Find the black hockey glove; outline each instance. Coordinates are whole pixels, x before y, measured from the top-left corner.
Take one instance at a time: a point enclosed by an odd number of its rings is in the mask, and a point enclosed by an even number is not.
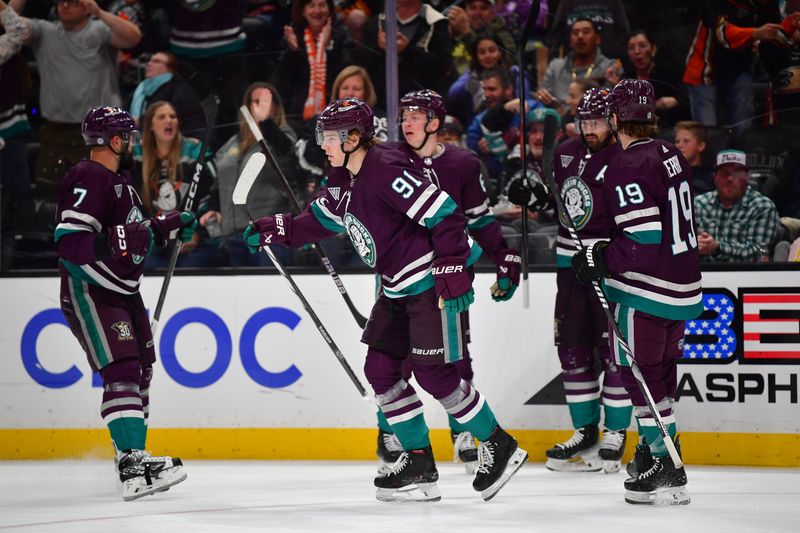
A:
[[[147,224],[140,222],[134,222],[124,225],[119,225],[108,228],[106,236],[106,243],[109,255],[115,259],[119,259],[128,255],[145,256],[149,254],[153,246],[154,240],[154,235],[152,230]]]
[[[584,284],[587,284],[595,281],[600,282],[603,278],[608,277],[608,271],[601,251],[608,246],[608,241],[599,241],[590,247],[583,247],[572,257],[571,264],[579,281]]]
[[[539,211],[550,208],[549,195],[548,189],[543,184],[536,180],[528,180],[524,179],[520,176],[509,183],[508,196],[509,201],[517,205],[526,206],[532,211]]]

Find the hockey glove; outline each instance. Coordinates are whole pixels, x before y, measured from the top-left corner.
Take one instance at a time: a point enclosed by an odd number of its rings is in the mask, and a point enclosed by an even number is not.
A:
[[[264,217],[254,222],[254,226],[248,226],[243,233],[243,239],[250,253],[255,253],[259,251],[261,247],[268,245],[277,244],[288,246],[291,237],[292,217],[290,214],[279,214],[272,217]]]
[[[600,282],[603,278],[608,277],[608,271],[602,253],[603,249],[608,246],[608,241],[598,241],[590,247],[581,248],[572,258],[571,263],[577,277],[581,283],[586,284],[593,282]]]
[[[435,292],[439,298],[440,306],[450,312],[465,312],[474,301],[474,292],[471,277],[461,259],[453,257],[446,257],[434,260],[432,272],[435,282]]]
[[[191,241],[197,226],[197,221],[193,213],[186,211],[180,212],[174,211],[164,215],[164,214],[151,218],[151,226],[154,230],[157,241],[156,244],[160,247],[166,246],[168,240],[174,237],[173,232],[177,232],[177,236],[183,243]]]
[[[548,190],[543,184],[536,180],[527,180],[520,177],[515,179],[509,184],[508,193],[508,197],[509,201],[517,205],[526,206],[532,211],[540,211],[549,208],[549,194]]]
[[[135,222],[124,225],[119,225],[108,228],[106,242],[108,250],[114,259],[118,259],[130,255],[144,256],[149,254],[152,248],[154,241],[154,233],[148,225],[140,222]]]
[[[497,280],[490,288],[493,300],[497,302],[509,300],[513,295],[516,289],[519,284],[521,259],[518,251],[514,249],[501,249],[496,252],[494,256],[494,261],[497,266]]]

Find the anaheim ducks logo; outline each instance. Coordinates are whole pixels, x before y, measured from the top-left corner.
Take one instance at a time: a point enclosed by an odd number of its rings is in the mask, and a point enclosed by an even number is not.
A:
[[[346,213],[342,220],[352,243],[363,262],[369,266],[374,267],[376,263],[377,255],[374,240],[365,226],[354,216],[350,213]]]
[[[593,210],[593,198],[589,188],[577,175],[569,178],[565,181],[561,191],[565,207],[577,230],[582,229],[587,224],[591,217]]]

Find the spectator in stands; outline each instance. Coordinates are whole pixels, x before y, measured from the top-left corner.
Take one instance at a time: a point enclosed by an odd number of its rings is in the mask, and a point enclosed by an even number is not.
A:
[[[580,136],[575,123],[575,117],[577,112],[577,108],[585,92],[591,88],[597,88],[597,84],[593,81],[588,79],[578,79],[570,83],[568,90],[566,102],[566,106],[562,106],[558,111],[562,113],[561,122],[564,133],[567,138],[576,138]]]
[[[212,141],[212,146],[218,146],[236,132],[236,124],[238,120],[238,103],[250,80],[247,60],[245,55],[246,37],[242,27],[244,15],[244,1],[172,1],[172,26],[170,38],[170,50],[180,60],[190,63],[209,87],[220,99],[217,122]]]
[[[716,191],[699,195],[694,198],[695,223],[698,249],[702,262],[754,262],[767,260],[775,243],[780,222],[777,211],[773,202],[750,187],[745,153],[738,150],[722,150],[717,156],[717,164],[714,176]]]
[[[447,94],[447,110],[463,123],[469,124],[478,112],[484,108],[485,101],[481,85],[481,76],[484,71],[497,67],[507,70],[514,64],[514,60],[508,53],[503,50],[503,44],[497,36],[491,33],[481,32],[473,39],[470,51],[469,69],[462,74],[451,86]]]
[[[467,147],[475,152],[486,166],[489,172],[489,178],[495,182],[499,179],[503,162],[510,148],[514,143],[519,121],[518,115],[504,108],[505,104],[511,101],[513,97],[513,88],[507,71],[497,67],[483,72],[481,83],[486,105],[486,109],[476,115],[467,130]]]
[[[497,39],[501,51],[511,57],[515,57],[517,36],[512,32],[512,27],[507,27],[505,18],[495,13],[495,0],[466,0],[464,9],[454,4],[449,10],[446,15],[449,20],[449,31],[454,40],[454,57],[457,67],[466,67],[474,56],[474,41],[478,35],[487,33],[492,35]],[[462,73],[463,68],[457,70]]]
[[[420,0],[397,0],[398,33],[394,38],[397,44],[398,59],[398,93],[402,95],[415,90],[430,89],[442,94],[447,94],[448,88],[456,78],[452,59],[453,41],[449,34],[447,18],[427,4],[422,4]],[[375,80],[385,80],[385,53],[387,36],[384,29],[385,23],[385,13],[372,18],[364,28],[364,37],[359,64],[365,67]],[[385,83],[380,83],[375,87],[378,91],[378,105],[386,109]]]
[[[439,139],[444,143],[450,144],[461,147],[466,147],[464,136],[464,129],[462,123],[455,117],[451,115],[446,115],[444,122],[439,132]]]
[[[606,74],[612,66],[619,72],[621,68],[620,61],[606,57],[600,50],[599,45],[601,41],[600,35],[594,22],[587,18],[579,18],[572,24],[570,35],[570,51],[566,57],[552,60],[548,66],[542,82],[542,87],[538,90],[537,97],[544,105],[557,109],[565,106],[569,86],[571,82],[580,79],[592,80],[602,86],[607,84]]]
[[[675,126],[675,144],[692,167],[694,195],[706,193],[714,190],[714,171],[710,168],[704,167],[702,163],[702,155],[707,148],[708,132],[706,127],[701,123],[693,121],[680,121]]]
[[[86,148],[79,128],[87,109],[100,105],[122,106],[116,66],[116,50],[132,48],[141,40],[141,32],[135,24],[101,9],[94,0],[57,0],[56,5],[59,20],[55,22],[22,18],[31,33],[26,43],[32,47],[40,77],[40,108],[44,123],[39,130],[40,146],[36,166],[35,180],[48,196],[54,196],[60,179],[67,169],[86,156]],[[25,5],[25,0],[17,0],[17,5]]]
[[[793,24],[793,30],[787,33],[789,47],[771,42],[761,43],[760,50],[760,57],[770,77],[773,96],[773,109],[776,120],[770,123],[778,122],[782,124],[800,124],[800,0],[787,0],[785,4],[785,12],[787,17]]]
[[[641,29],[637,29],[628,37],[627,56],[634,69],[628,76],[643,80],[648,80],[654,87],[656,100],[655,105],[660,127],[671,127],[682,119],[688,119],[690,115],[686,91],[681,81],[681,74],[670,67],[668,63],[655,62],[657,47],[647,32]],[[606,79],[615,85],[620,79],[615,68],[611,68],[606,74]]]
[[[724,111],[726,124],[731,126],[737,136],[748,127],[754,114],[752,76],[753,51],[759,43],[772,42],[783,46],[788,45],[787,36],[792,31],[793,21],[788,17],[781,22],[777,0],[740,1],[710,0],[703,5],[694,40],[688,54],[683,79],[688,88],[692,119],[712,126],[721,124],[718,114],[720,106]]]
[[[130,109],[131,114],[139,126],[143,115],[151,102],[160,101],[168,101],[176,111],[179,119],[182,133],[188,133],[200,137],[205,126],[204,112],[197,95],[188,84],[177,72],[178,62],[176,56],[170,52],[162,51],[149,56],[145,68],[145,79],[140,82],[133,93]]]
[[[352,97],[358,98],[366,102],[373,108],[374,117],[375,137],[382,142],[388,140],[388,126],[386,112],[376,106],[377,98],[375,88],[369,75],[363,67],[351,65],[340,71],[333,83],[331,100]],[[327,159],[324,152],[316,142],[316,116],[313,119],[305,122],[303,129],[299,131],[295,151],[299,165],[298,179],[306,184],[304,197],[309,198],[316,192],[319,182],[328,170]]]
[[[140,196],[147,216],[156,216],[184,209],[202,144],[198,139],[181,136],[177,112],[168,102],[160,101],[149,105],[142,122],[142,144],[133,148],[136,172],[135,179],[140,184]],[[216,172],[211,152],[206,148],[206,157],[195,194],[192,209],[198,217],[204,219],[190,242],[182,244],[178,267],[216,267],[219,252],[219,230],[213,225],[223,221],[219,212],[219,196],[212,188]],[[155,251],[145,259],[149,268],[165,267],[168,262],[169,247]]]
[[[29,27],[24,24],[20,16],[2,0],[0,0],[0,27],[5,28],[5,33],[0,36],[0,146],[0,184],[3,188],[2,203],[0,207],[0,231],[6,230],[12,221],[16,222],[15,227],[20,228],[21,218],[31,214],[30,197],[30,176],[26,156],[25,142],[21,139],[30,128],[26,113],[24,84],[21,76],[22,58],[18,53],[24,41],[29,38]]]
[[[630,28],[622,0],[560,0],[558,4],[547,40],[551,59],[561,56],[560,51],[562,47],[567,51],[567,47],[572,48],[571,39],[571,33],[575,22],[582,19],[587,19],[592,21],[602,40],[601,44],[602,52],[605,56],[613,58],[621,57],[626,49],[626,39],[630,32]]]
[[[248,223],[248,217],[232,204],[231,197],[237,181],[250,156],[261,149],[246,122],[240,118],[238,134],[230,138],[216,153],[215,160],[217,171],[215,187],[218,191],[222,216],[221,228],[230,260],[231,266],[272,266],[266,254],[250,254],[244,245],[241,235]],[[248,87],[243,101],[258,124],[279,166],[284,172],[288,179],[293,180],[295,163],[293,150],[297,137],[286,118],[280,95],[274,87],[265,82],[255,82]],[[248,198],[248,209],[256,218],[292,211],[288,195],[280,177],[270,164],[266,164],[262,170]],[[274,251],[285,264],[290,264],[291,249],[283,247],[275,247]],[[201,224],[215,215],[207,213],[199,218]],[[288,186],[296,188],[296,184],[292,181]]]
[[[284,28],[285,46],[272,77],[273,83],[283,99],[288,120],[295,130],[301,129],[304,123],[319,114],[331,99],[331,91],[334,78],[342,68],[355,62],[355,43],[351,38],[347,28],[335,19],[333,0],[294,0],[292,7],[292,23]]]

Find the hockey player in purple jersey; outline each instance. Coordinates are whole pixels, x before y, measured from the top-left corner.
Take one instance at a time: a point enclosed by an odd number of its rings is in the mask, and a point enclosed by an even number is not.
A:
[[[245,242],[254,252],[260,245],[279,244],[295,247],[345,231],[362,259],[380,275],[383,289],[374,306],[361,340],[369,346],[364,371],[390,426],[405,450],[388,473],[375,479],[376,497],[383,501],[438,501],[441,497],[436,482],[438,478],[422,404],[413,386],[403,379],[402,364],[407,357],[419,385],[437,399],[464,429],[479,439],[479,463],[472,487],[486,500],[491,499],[527,459],[527,454],[498,424],[487,402],[475,387],[460,379],[455,363],[462,357],[466,338],[464,314],[474,298],[471,266],[480,254],[479,246],[470,246],[465,230],[465,219],[452,199],[417,171],[403,152],[376,143],[372,109],[358,98],[335,100],[319,115],[316,136],[332,167],[326,190],[301,215],[279,215],[260,219],[244,233]]]
[[[145,257],[154,245],[164,246],[171,232],[177,231],[182,241],[190,240],[197,222],[191,213],[175,213],[165,217],[143,219],[141,201],[133,184],[118,172],[120,160],[138,140],[138,132],[130,113],[115,107],[100,107],[89,110],[82,124],[82,134],[90,150],[90,158],[73,166],[61,180],[55,234],[61,280],[61,307],[70,328],[88,357],[89,365],[103,378],[103,394],[100,412],[109,429],[116,452],[115,463],[122,486],[123,499],[130,500],[167,489],[187,478],[179,458],[155,457],[145,450],[149,404],[149,390],[155,354],[149,320],[139,292]]]
[[[406,142],[385,144],[405,152],[423,176],[447,193],[465,215],[467,230],[497,267],[497,281],[490,287],[494,301],[504,301],[511,298],[519,282],[521,259],[517,250],[509,248],[488,206],[489,202],[484,187],[480,161],[471,151],[439,142],[438,131],[444,123],[446,111],[442,97],[434,91],[425,89],[408,93],[401,98],[398,108],[400,125]],[[468,473],[474,473],[478,463],[478,454],[472,435],[450,414],[448,418],[455,450],[454,459],[464,464]],[[402,449],[383,413],[379,411],[378,455],[380,463],[379,471],[387,471]],[[462,359],[455,363],[461,379],[472,384],[473,371],[467,343],[465,344]],[[403,367],[406,381],[411,377],[410,368],[407,360]],[[469,343],[468,315],[465,311],[466,336]]]
[[[560,360],[567,403],[575,432],[567,441],[557,444],[546,452],[548,469],[559,471],[604,471],[612,474],[620,469],[632,409],[630,399],[622,384],[620,370],[611,355],[608,337],[608,321],[592,287],[580,284],[569,262],[577,250],[563,222],[559,227],[556,252],[557,291],[554,319],[555,342]],[[590,89],[584,93],[577,109],[576,124],[581,138],[569,140],[559,145],[554,155],[554,176],[565,205],[583,243],[590,246],[601,240],[608,241],[610,222],[604,208],[604,177],[610,161],[621,152],[605,118],[608,90]],[[541,183],[530,184],[518,178],[509,185],[509,201],[532,208],[545,209],[549,207],[547,192]],[[601,443],[598,428],[603,405],[604,429]],[[601,360],[597,365],[594,349]],[[599,380],[602,372],[602,388]]]
[[[674,145],[651,137],[657,132],[653,86],[648,81],[624,79],[611,90],[607,112],[611,128],[617,133],[623,152],[611,161],[606,171],[604,191],[608,218],[612,223],[610,242],[599,241],[575,254],[571,262],[578,278],[585,282],[602,281],[616,319],[671,436],[675,437],[676,425],[673,411],[677,385],[677,361],[682,355],[685,321],[696,318],[703,310],[697,240],[693,225],[692,177],[689,163]],[[684,467],[676,468],[630,368],[626,354],[612,334],[612,352],[621,369],[623,383],[631,398],[641,437],[648,446],[650,455],[643,457],[635,476],[625,481],[626,499],[629,503],[659,503],[688,504],[690,499]]]

